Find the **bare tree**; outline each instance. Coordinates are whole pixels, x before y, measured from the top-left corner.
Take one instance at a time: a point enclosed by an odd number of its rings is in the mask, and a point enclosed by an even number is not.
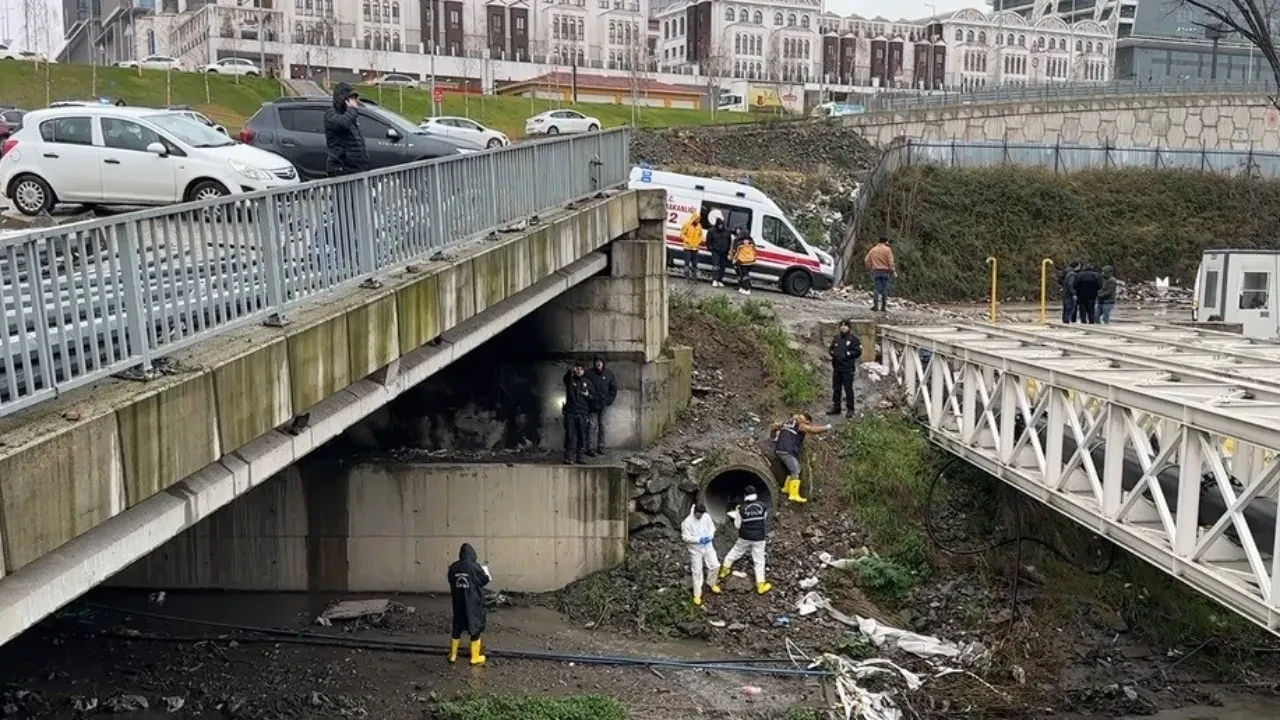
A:
[[[630,90],[630,101],[632,108],[632,126],[637,125],[640,119],[641,108],[648,105],[642,103],[642,98],[647,98],[647,81],[651,60],[651,52],[643,36],[634,43],[626,48],[627,54],[626,58]]]
[[[713,119],[718,108],[720,84],[721,79],[727,77],[733,61],[731,33],[727,28],[718,39],[708,48],[704,57],[699,59],[700,70],[707,79],[710,110]]]
[[[462,92],[464,103],[464,115],[469,117],[469,97],[471,93],[471,82],[473,77],[477,78],[477,83],[483,91],[483,81],[484,63],[483,56],[486,43],[484,35],[471,34],[464,37],[459,58],[459,67],[463,75],[462,84]]]
[[[1280,84],[1280,55],[1277,51],[1275,33],[1277,28],[1275,16],[1280,9],[1280,0],[1177,0],[1181,6],[1197,9],[1206,15],[1206,20],[1194,23],[1205,29],[1207,36],[1215,42],[1226,34],[1236,34],[1255,47],[1262,55],[1268,64],[1276,82]],[[1271,97],[1271,103],[1280,109],[1280,95]]]
[[[325,90],[330,89],[330,67],[333,61],[337,43],[339,29],[337,19],[331,14],[327,14],[313,22],[314,32],[316,41],[313,46],[312,58],[323,66],[325,79]],[[315,74],[313,68],[309,68],[312,74]],[[308,80],[315,81],[310,76]]]
[[[366,63],[376,79],[382,75],[383,45],[381,32],[375,29],[370,36],[365,45],[364,52]],[[382,83],[376,83],[378,95],[378,103],[382,104],[383,100],[382,95],[383,90]]]

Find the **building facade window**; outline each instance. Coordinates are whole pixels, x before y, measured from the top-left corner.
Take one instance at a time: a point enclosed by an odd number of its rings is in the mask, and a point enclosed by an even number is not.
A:
[[[748,23],[749,15],[747,9],[743,9],[739,11],[738,18],[739,23]]]
[[[728,22],[733,22],[735,18],[735,11],[731,8],[726,8],[725,15],[725,20]]]
[[[753,22],[756,24],[763,24],[763,16],[761,11],[758,10],[753,13]]]
[[[774,21],[775,26],[783,26],[783,13],[776,13]]]
[[[801,16],[801,27],[805,29],[810,29],[810,19],[808,15]]]

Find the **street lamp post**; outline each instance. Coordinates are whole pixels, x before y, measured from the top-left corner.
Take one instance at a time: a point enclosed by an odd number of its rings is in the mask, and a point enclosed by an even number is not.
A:
[[[1205,26],[1205,37],[1212,41],[1211,62],[1211,80],[1216,80],[1217,72],[1218,53],[1220,40],[1227,35],[1229,31],[1219,24]]]

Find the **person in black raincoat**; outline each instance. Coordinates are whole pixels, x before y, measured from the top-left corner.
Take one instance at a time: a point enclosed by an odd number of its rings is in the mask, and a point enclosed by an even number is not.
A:
[[[339,82],[333,92],[333,106],[325,111],[324,124],[327,154],[326,161],[326,173],[330,178],[364,171],[370,169],[370,161],[363,136],[358,125],[359,94],[346,82]]]
[[[460,548],[458,560],[448,567],[448,581],[451,589],[453,618],[450,649],[448,658],[450,663],[456,662],[462,634],[466,632],[470,638],[470,665],[484,665],[486,661],[481,648],[481,638],[486,626],[486,611],[483,588],[491,581],[487,571],[478,561],[476,552],[470,544],[464,543]]]

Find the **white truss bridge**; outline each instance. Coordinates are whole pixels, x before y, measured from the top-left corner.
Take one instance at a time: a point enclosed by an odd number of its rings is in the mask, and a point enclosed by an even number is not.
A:
[[[879,331],[883,362],[904,386],[909,404],[937,444],[1167,572],[1274,633],[1280,634],[1280,518],[1277,514],[1280,481],[1280,346],[1222,333],[1153,325],[1037,326],[962,324],[945,326],[882,326]]]

